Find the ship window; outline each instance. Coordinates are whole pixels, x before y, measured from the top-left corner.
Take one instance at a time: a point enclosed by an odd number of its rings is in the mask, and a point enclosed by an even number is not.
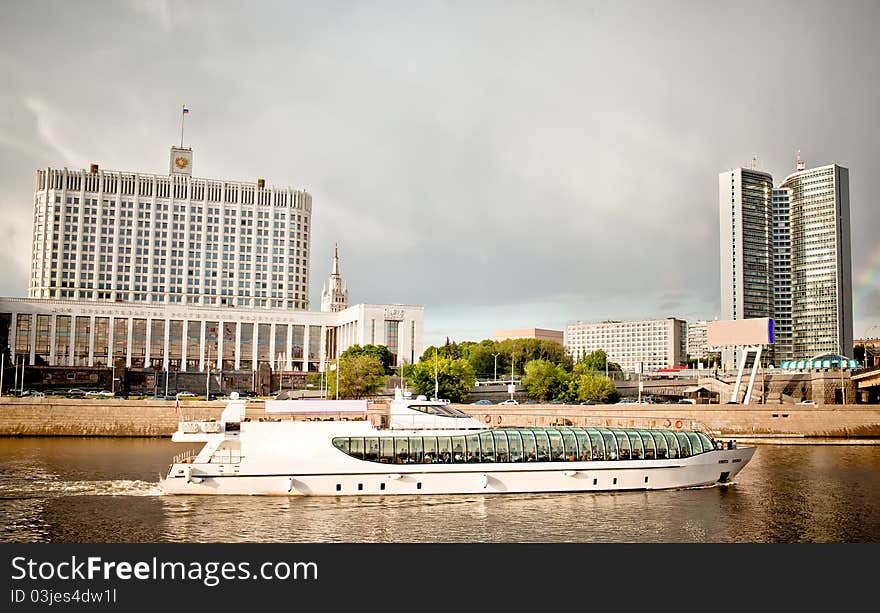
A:
[[[363,447],[364,447],[364,438],[350,438],[350,455],[357,459],[364,459]]]
[[[564,459],[570,461],[578,460],[578,448],[576,439],[573,431],[569,430],[562,430],[561,432],[564,449]]]
[[[336,491],[341,491],[341,484],[337,483],[336,486]]]
[[[487,431],[480,433],[479,438],[482,449],[481,460],[483,462],[489,463],[497,461],[496,460],[494,438],[492,432]]]
[[[360,491],[364,490],[363,489],[363,485],[362,483],[358,483],[357,489]]]
[[[614,478],[613,479],[613,485],[616,485],[618,480],[616,477]]]
[[[410,463],[409,450],[409,439],[402,437],[394,438],[395,448],[395,463],[401,464],[406,463]]]
[[[508,437],[504,431],[495,431],[493,434],[495,439],[496,461],[499,462],[506,462],[510,461],[508,451]]]
[[[598,479],[596,478],[593,479],[593,484],[594,486],[597,485],[598,481]]]
[[[437,456],[438,462],[445,463],[451,462],[452,458],[452,446],[450,437],[437,437]]]
[[[364,446],[364,459],[370,461],[379,461],[379,438],[366,438]]]
[[[666,438],[668,445],[668,458],[675,459],[679,457],[679,445],[674,433],[667,431],[662,432]]]
[[[452,441],[452,463],[463,463],[465,460],[465,440],[463,436],[457,436],[455,437],[451,437]]]
[[[550,442],[546,431],[534,431],[537,448],[537,461],[542,462],[550,461]]]
[[[714,450],[712,444],[709,438],[705,434],[701,433],[697,433],[698,436],[702,444],[702,448],[703,452]]]
[[[560,432],[555,430],[548,430],[547,432],[550,443],[550,451],[551,461],[565,461],[565,453]]]
[[[667,457],[668,453],[666,438],[664,436],[662,432],[658,432],[654,431],[652,435],[654,439],[656,447],[656,457],[659,459],[664,459]]]
[[[629,437],[630,441],[631,451],[631,459],[642,459],[644,456],[642,442],[641,438],[638,432],[628,431],[627,433]]]
[[[509,449],[509,462],[520,462],[524,461],[521,435],[519,431],[513,430],[509,430],[506,432],[507,436]]]
[[[411,437],[409,440],[409,455],[411,463],[423,463],[422,441],[422,437]]]
[[[386,485],[383,481],[383,483],[380,483],[380,490],[385,490]]]
[[[423,453],[423,463],[434,463],[438,461],[437,456],[437,437],[422,437]]]
[[[611,432],[603,431],[601,433],[605,446],[605,457],[609,460],[617,460],[618,458],[617,444],[614,436]]]
[[[393,447],[394,439],[390,437],[384,437],[379,439],[379,461],[383,463],[394,463],[394,449]]]
[[[650,433],[645,431],[640,431],[639,434],[642,439],[644,451],[644,459],[656,459],[656,453],[654,440]]]
[[[464,437],[466,445],[465,452],[465,461],[469,463],[480,463],[480,443],[478,434],[472,434]]]
[[[681,432],[675,432],[675,435],[679,442],[680,453],[680,457],[689,457],[691,454],[691,447],[688,438],[685,433]]]
[[[416,487],[417,489],[421,489],[422,488],[422,484],[421,482],[417,482]]]
[[[537,450],[534,432],[530,430],[520,431],[523,444],[523,450],[525,461],[537,461]]]
[[[644,483],[648,484],[648,478],[649,480],[648,476],[645,476],[644,479]]]
[[[347,454],[350,454],[349,439],[345,437],[341,438],[334,438],[332,441],[333,445],[338,449]]]
[[[586,432],[581,429],[576,429],[574,432],[578,445],[580,453],[578,459],[582,461],[589,461],[592,459],[591,452],[591,447],[589,438]]]
[[[625,432],[619,431],[613,431],[618,444],[618,459],[625,460],[630,459],[630,449],[629,440]]]
[[[592,460],[604,460],[606,455],[605,450],[605,443],[601,434],[595,430],[588,430],[587,432],[589,436],[592,450]]]
[[[691,444],[692,454],[696,455],[697,454],[702,453],[703,449],[702,446],[702,442],[697,434],[693,432],[686,432],[687,436]]]

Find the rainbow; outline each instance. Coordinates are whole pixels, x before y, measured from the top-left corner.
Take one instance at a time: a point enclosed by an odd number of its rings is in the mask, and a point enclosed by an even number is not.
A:
[[[856,275],[853,294],[853,314],[854,318],[858,318],[858,313],[860,302],[870,291],[875,290],[880,286],[880,242],[874,248],[869,258],[869,263],[860,273]]]

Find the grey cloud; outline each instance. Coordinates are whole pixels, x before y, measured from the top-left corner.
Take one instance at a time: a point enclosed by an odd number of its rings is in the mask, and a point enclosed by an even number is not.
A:
[[[25,252],[6,268],[4,284],[25,288],[33,170],[49,165],[86,167],[92,160],[114,169],[164,172],[168,146],[179,139],[179,105],[188,104],[187,143],[195,147],[195,174],[299,186],[313,193],[312,305],[317,305],[335,240],[340,242],[343,271],[354,301],[424,303],[429,340],[490,334],[495,327],[560,326],[576,320],[672,316],[712,318],[718,311],[717,173],[757,156],[778,181],[791,169],[798,148],[812,165],[835,160],[851,169],[854,274],[868,266],[880,222],[873,169],[880,165],[875,111],[880,101],[879,44],[874,36],[880,9],[875,3],[745,2],[735,6],[694,3],[359,3],[49,3],[13,3],[1,27],[0,64],[5,89],[0,99],[1,122],[0,227]],[[880,306],[865,299],[856,319],[877,319]]]

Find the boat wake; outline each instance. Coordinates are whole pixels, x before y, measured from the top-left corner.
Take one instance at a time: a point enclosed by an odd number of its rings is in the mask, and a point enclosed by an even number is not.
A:
[[[43,478],[29,481],[8,482],[0,484],[0,498],[47,497],[58,497],[84,495],[93,496],[161,496],[163,493],[157,482],[153,482],[137,480],[81,481],[67,481]]]

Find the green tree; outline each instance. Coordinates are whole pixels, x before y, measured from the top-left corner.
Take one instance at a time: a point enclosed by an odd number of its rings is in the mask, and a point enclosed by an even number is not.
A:
[[[619,364],[608,361],[606,352],[601,349],[597,349],[586,356],[575,366],[580,367],[581,372],[605,372],[607,363],[607,370],[610,372],[619,372],[622,370]]]
[[[379,359],[373,356],[364,354],[345,357],[341,357],[338,364],[339,398],[350,398],[357,399],[377,394],[383,387],[386,380],[382,363]],[[328,378],[328,393],[330,397],[335,397],[337,372],[328,370],[326,374]]]
[[[405,369],[405,376],[417,393],[432,397],[435,393],[435,371],[436,376],[438,396],[457,403],[462,402],[469,396],[473,389],[476,379],[474,372],[467,360],[442,357],[437,357],[436,364],[433,355],[414,365],[408,365]]]
[[[577,379],[577,396],[580,401],[594,401],[602,403],[610,402],[616,397],[617,393],[616,388],[610,378],[601,375],[593,374],[581,374]]]
[[[549,361],[545,360],[533,360],[526,363],[524,368],[525,374],[523,380],[523,384],[530,398],[545,401],[552,399],[557,395],[559,386],[559,372],[556,365]]]
[[[384,374],[392,374],[394,361],[394,357],[386,345],[379,345],[367,344],[363,346],[356,344],[346,349],[340,356],[341,358],[365,355],[371,356],[379,359],[383,366]]]

